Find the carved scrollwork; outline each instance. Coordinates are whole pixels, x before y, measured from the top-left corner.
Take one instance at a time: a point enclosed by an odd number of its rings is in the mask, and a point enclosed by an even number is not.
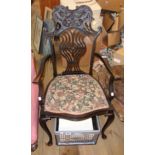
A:
[[[56,29],[55,28],[55,33],[56,35],[61,33],[64,30],[70,28],[76,28],[80,29],[84,31],[93,31],[91,27],[91,23],[93,19],[92,16],[92,11],[88,6],[84,5],[78,7],[74,10],[69,10],[68,7],[67,7],[60,5],[53,10],[52,16],[53,14],[53,19],[55,23]]]

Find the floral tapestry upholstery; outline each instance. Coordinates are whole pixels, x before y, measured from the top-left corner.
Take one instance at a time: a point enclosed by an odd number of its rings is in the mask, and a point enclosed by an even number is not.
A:
[[[70,75],[58,76],[50,83],[46,93],[45,100],[45,111],[55,113],[64,113],[68,114],[77,115],[83,114],[98,110],[109,108],[109,106],[105,96],[101,87],[97,81],[89,75],[85,74],[80,74],[82,75]]]

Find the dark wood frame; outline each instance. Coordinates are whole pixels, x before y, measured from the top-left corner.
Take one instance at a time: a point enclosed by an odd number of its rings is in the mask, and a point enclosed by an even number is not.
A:
[[[55,31],[52,33],[47,33],[47,37],[51,37],[59,39],[59,38],[64,31],[72,31],[70,30],[74,29],[78,30],[80,34],[81,33],[85,35],[90,35],[94,36],[93,43],[91,54],[90,66],[89,75],[93,74],[92,70],[94,59],[95,57],[101,60],[110,75],[109,86],[109,95],[107,96],[107,100],[109,104],[109,108],[101,110],[99,110],[80,115],[62,114],[64,113],[58,114],[44,111],[44,104],[46,91],[44,94],[43,91],[43,82],[42,84],[43,76],[42,78],[44,71],[46,62],[50,60],[52,62],[53,68],[53,80],[57,75],[58,77],[56,66],[56,55],[54,49],[51,55],[48,55],[43,58],[37,75],[33,82],[39,84],[39,96],[40,98],[39,103],[41,108],[39,121],[41,126],[47,134],[49,138],[47,145],[52,145],[52,135],[46,124],[47,121],[53,118],[65,118],[75,120],[80,120],[95,116],[96,115],[103,115],[107,117],[108,117],[106,122],[102,129],[102,138],[104,139],[107,137],[104,133],[107,127],[111,124],[114,119],[114,115],[113,108],[111,104],[111,101],[114,96],[113,92],[113,82],[115,78],[113,74],[110,66],[108,63],[107,59],[101,57],[99,54],[95,53],[96,45],[96,40],[99,35],[101,32],[101,28],[99,28],[98,32],[94,31],[91,27],[92,16],[92,12],[90,8],[87,6],[82,6],[78,7],[74,10],[70,10],[66,7],[62,6],[57,6],[53,11],[53,19],[55,22]],[[71,69],[66,70],[60,75],[62,76],[68,74],[88,74],[78,68],[76,71]],[[64,17],[65,15],[65,22],[64,21],[61,17],[62,13]],[[80,15],[80,25],[78,22],[77,16],[79,17]],[[71,20],[72,19],[73,21],[68,24],[66,24],[67,22]],[[76,65],[75,64],[71,65],[69,64],[71,68]],[[66,62],[70,63],[70,60]]]

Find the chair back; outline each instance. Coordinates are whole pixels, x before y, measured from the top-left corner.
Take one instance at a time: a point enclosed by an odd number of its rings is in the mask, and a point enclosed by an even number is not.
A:
[[[96,40],[99,35],[101,31],[100,27],[98,31],[94,31],[91,26],[91,23],[93,19],[92,16],[92,11],[89,7],[84,5],[78,7],[74,10],[70,10],[66,7],[60,5],[60,6],[55,7],[52,14],[54,23],[55,23],[55,28],[54,35],[55,41],[59,41],[59,51],[61,56],[62,56],[66,63],[65,69],[62,74],[77,74],[86,73],[81,69],[80,64],[81,58],[85,56],[87,52],[87,56],[86,59],[90,57],[90,60],[86,60],[84,61],[89,62],[89,74],[92,74],[93,56],[96,46]],[[89,45],[86,44],[91,44]]]

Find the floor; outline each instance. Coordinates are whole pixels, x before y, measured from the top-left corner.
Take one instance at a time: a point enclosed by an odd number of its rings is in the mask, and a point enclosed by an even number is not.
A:
[[[53,135],[53,146],[50,146],[50,147],[45,144],[48,140],[48,138],[46,134],[39,125],[39,134],[38,147],[36,151],[31,154],[32,155],[123,155],[124,153],[124,126],[123,122],[120,121],[116,115],[114,121],[111,125],[106,131],[107,139],[105,140],[102,139],[100,134],[96,145],[89,145],[69,146],[57,146],[55,142],[55,138]],[[48,121],[48,125],[52,132],[53,134],[54,132],[54,120],[50,120],[52,121]],[[103,116],[100,116],[99,118],[100,122],[100,126],[102,126],[106,120],[107,119]]]

